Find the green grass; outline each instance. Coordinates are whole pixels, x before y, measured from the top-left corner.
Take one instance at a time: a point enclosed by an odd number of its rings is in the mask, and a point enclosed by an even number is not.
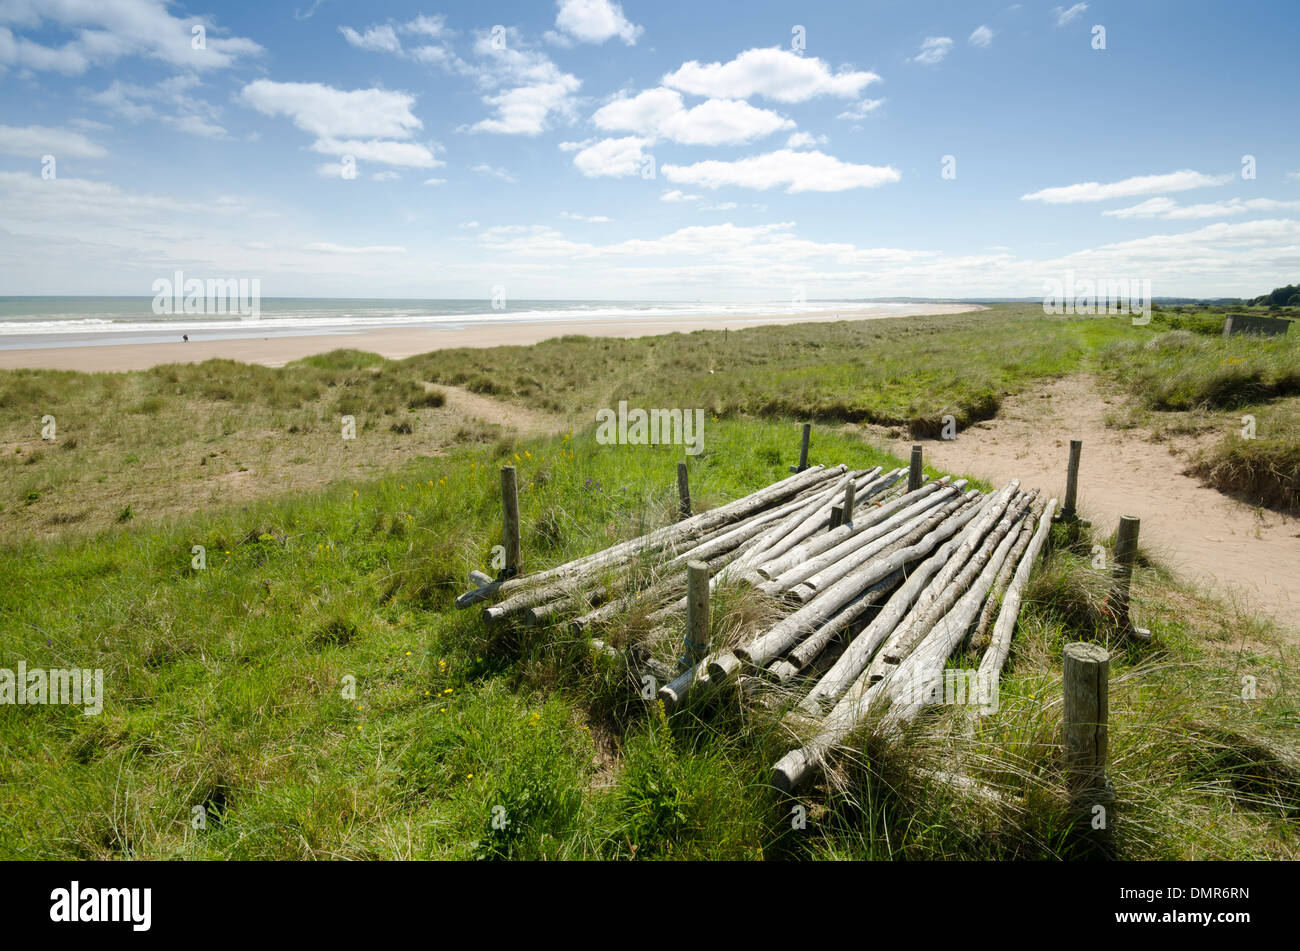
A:
[[[0,548],[4,665],[104,668],[107,700],[98,718],[60,707],[0,706],[0,855],[27,858],[468,858],[1049,857],[1073,854],[1065,816],[1058,802],[1059,647],[1088,628],[1087,540],[1058,548],[1025,613],[998,715],[980,721],[973,740],[961,740],[954,710],[928,718],[895,749],[877,750],[863,738],[837,781],[806,796],[808,828],[792,829],[790,808],[767,789],[768,768],[793,741],[778,712],[729,698],[666,719],[639,699],[625,669],[558,628],[486,630],[477,615],[450,607],[471,568],[484,568],[499,537],[496,465],[519,465],[527,566],[538,570],[673,519],[675,448],[604,447],[580,432],[574,437],[455,449],[445,457],[414,461],[381,479],[246,507],[202,509],[164,526],[131,523],[96,534]],[[1181,592],[1155,569],[1143,569],[1136,588],[1139,617],[1157,633],[1153,647],[1120,650],[1111,672],[1117,854],[1129,857],[1255,857],[1283,855],[1296,847],[1297,776],[1279,754],[1298,724],[1294,696],[1281,688],[1296,672],[1294,654],[1235,647],[1239,621]],[[697,506],[712,505],[783,476],[798,441],[794,423],[709,420],[704,454],[688,460]],[[975,804],[917,773],[922,764],[950,761],[957,750],[975,774],[1028,804],[1003,811]],[[864,466],[889,460],[851,436],[818,430],[812,460]],[[1260,699],[1246,704],[1233,693],[1245,673],[1258,677]],[[207,547],[207,570],[192,569],[192,545]],[[205,809],[206,828],[191,826],[195,806]]]
[[[1135,333],[1125,319],[1044,319],[1041,306],[1016,305],[963,315],[762,327],[733,332],[707,331],[633,339],[564,337],[528,347],[442,350],[406,360],[423,378],[590,420],[595,410],[627,399],[630,406],[699,406],[718,416],[801,417],[824,421],[866,422],[907,427],[915,436],[938,435],[944,415],[953,414],[959,428],[993,416],[1004,397],[1033,381],[1073,373],[1082,357],[1104,343]]]
[[[1100,352],[1096,364],[1130,391],[1138,405],[1158,415],[1196,417],[1194,429],[1219,431],[1223,437],[1196,460],[1191,469],[1219,490],[1251,503],[1300,514],[1300,337],[1294,332],[1275,338],[1241,336],[1228,338],[1199,336],[1187,330],[1174,330],[1114,343]],[[1244,438],[1246,415],[1255,417],[1255,436]]]

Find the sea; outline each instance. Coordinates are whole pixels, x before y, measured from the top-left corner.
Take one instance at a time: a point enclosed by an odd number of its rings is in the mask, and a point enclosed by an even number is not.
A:
[[[781,313],[803,314],[880,309],[882,314],[895,313],[906,305],[860,301],[765,301],[691,302],[567,300],[516,300],[504,301],[440,299],[365,299],[261,298],[256,315],[233,313],[156,313],[156,298],[113,296],[0,296],[0,349],[174,342],[187,335],[191,341],[355,333],[384,328],[420,328],[456,330],[499,324],[567,323],[715,318],[721,323],[736,316]]]

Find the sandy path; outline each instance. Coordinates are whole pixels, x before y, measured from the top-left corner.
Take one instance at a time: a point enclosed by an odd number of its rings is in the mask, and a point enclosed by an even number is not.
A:
[[[446,394],[446,409],[465,417],[473,417],[490,424],[496,424],[525,436],[549,435],[566,431],[571,427],[561,416],[539,410],[508,403],[478,394],[462,388],[439,383],[437,387]]]
[[[1063,496],[1069,440],[1083,440],[1079,490],[1079,511],[1105,532],[1112,532],[1122,514],[1141,517],[1141,544],[1187,576],[1234,598],[1244,608],[1273,615],[1295,638],[1300,630],[1300,521],[1271,511],[1259,511],[1225,496],[1181,472],[1188,462],[1167,445],[1150,442],[1143,431],[1108,429],[1103,421],[1107,411],[1124,404],[1124,397],[1101,390],[1092,379],[1077,375],[1007,400],[995,420],[978,424],[949,441],[925,441],[926,462],[941,469],[981,476],[999,485],[1018,477],[1024,486]],[[888,448],[906,459],[912,440],[891,440]]]

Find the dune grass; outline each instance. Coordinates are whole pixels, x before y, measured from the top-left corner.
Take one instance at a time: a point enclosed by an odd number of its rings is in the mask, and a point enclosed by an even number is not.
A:
[[[794,742],[781,712],[732,694],[670,718],[642,700],[625,667],[559,628],[486,629],[476,613],[450,607],[470,568],[484,568],[500,535],[496,467],[507,460],[519,467],[526,565],[540,569],[673,520],[678,447],[602,446],[580,431],[571,437],[460,447],[374,479],[246,506],[200,506],[182,518],[0,548],[4,665],[103,668],[107,699],[99,717],[68,708],[0,706],[0,854],[7,858],[990,858],[1071,856],[1080,849],[1059,798],[1060,647],[1069,638],[1107,635],[1095,617],[1089,539],[1059,539],[1024,613],[997,714],[972,722],[966,709],[942,708],[888,749],[858,736],[832,780],[802,797],[807,827],[794,829],[792,804],[775,799],[767,784],[771,763]],[[1155,567],[1138,570],[1135,610],[1156,635],[1151,646],[1120,647],[1112,667],[1112,775],[1118,789],[1112,853],[1126,857],[1261,857],[1294,854],[1298,803],[1296,765],[1284,754],[1296,727],[1295,658],[1258,625],[1243,648],[1240,619],[1184,591]],[[713,505],[783,476],[798,443],[794,423],[708,419],[704,454],[688,459],[697,507]],[[817,431],[812,460],[861,466],[892,462],[850,434]],[[926,766],[955,763],[1010,798],[1003,806],[974,801],[929,777]],[[1257,700],[1241,699],[1241,677],[1258,683]],[[193,568],[194,545],[206,547],[206,568]],[[719,637],[732,616],[719,611]]]
[[[1240,336],[1222,339],[1179,329],[1114,343],[1100,352],[1096,363],[1128,389],[1139,405],[1156,414],[1196,419],[1195,429],[1220,432],[1222,437],[1193,463],[1192,469],[1210,485],[1251,504],[1300,514],[1300,339],[1294,332],[1275,338]]]

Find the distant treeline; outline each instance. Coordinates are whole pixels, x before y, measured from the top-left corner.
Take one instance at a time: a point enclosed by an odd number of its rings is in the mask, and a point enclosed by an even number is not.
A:
[[[1253,305],[1273,307],[1300,306],[1300,285],[1288,285],[1274,290],[1270,293],[1249,301]]]

